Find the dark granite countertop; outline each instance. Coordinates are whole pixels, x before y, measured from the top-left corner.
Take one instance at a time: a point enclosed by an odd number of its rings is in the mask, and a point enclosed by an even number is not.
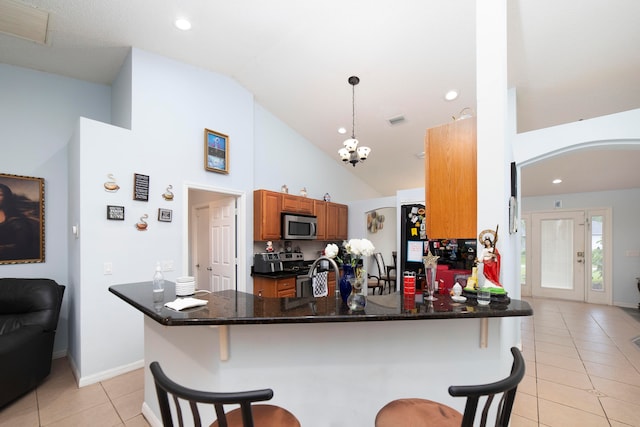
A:
[[[173,301],[175,297],[175,283],[165,281],[164,301],[154,304],[152,293],[152,282],[144,282],[109,286],[108,290],[141,312],[163,325],[213,325],[344,322],[414,320],[429,319],[451,319],[529,316],[534,313],[528,302],[512,299],[505,304],[492,302],[488,307],[480,307],[471,298],[465,303],[455,303],[446,295],[438,295],[438,300],[432,304],[425,304],[421,295],[405,298],[398,294],[368,296],[368,300],[364,313],[351,313],[339,297],[332,296],[317,298],[310,297],[298,298],[267,298],[230,290],[212,293],[198,293],[194,297],[208,301],[207,305],[181,311],[177,311],[164,307],[164,303]]]

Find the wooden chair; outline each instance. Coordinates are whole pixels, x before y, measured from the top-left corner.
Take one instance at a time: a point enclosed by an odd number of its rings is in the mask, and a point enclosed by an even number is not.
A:
[[[150,365],[150,369],[153,375],[164,427],[174,427],[169,400],[169,393],[172,397],[177,413],[178,424],[182,427],[184,422],[180,401],[186,401],[191,410],[194,425],[198,427],[202,425],[197,403],[212,404],[215,409],[217,420],[210,426],[221,427],[251,427],[255,426],[274,427],[300,427],[300,423],[295,416],[282,407],[271,405],[253,405],[251,403],[270,400],[273,396],[273,390],[265,389],[236,392],[212,392],[190,389],[176,383],[167,377],[162,370],[158,362],[154,361]],[[240,407],[225,413],[224,405],[240,405]]]
[[[483,426],[487,425],[488,414],[496,395],[502,394],[496,406],[496,427],[504,427],[508,426],[517,388],[525,373],[525,363],[521,353],[516,347],[512,347],[511,352],[514,359],[510,375],[504,379],[496,382],[482,385],[450,386],[448,390],[451,396],[467,398],[464,415],[449,406],[436,402],[423,399],[401,399],[392,401],[386,405],[378,412],[375,422],[375,427],[382,427],[411,426],[416,427],[427,426],[450,427],[472,427],[477,414],[478,405],[481,397],[485,397],[478,425]]]
[[[369,290],[372,290],[372,295],[376,295],[375,294],[376,289],[379,290],[379,294],[382,295],[384,288],[383,284],[378,276],[372,275],[369,274],[367,280],[367,285]]]
[[[391,293],[391,285],[393,282],[393,290],[396,286],[396,277],[394,273],[392,276],[391,272],[395,270],[395,265],[392,267],[386,267],[382,254],[378,252],[374,254],[378,269],[379,278],[384,288],[388,283],[389,287],[389,293]]]

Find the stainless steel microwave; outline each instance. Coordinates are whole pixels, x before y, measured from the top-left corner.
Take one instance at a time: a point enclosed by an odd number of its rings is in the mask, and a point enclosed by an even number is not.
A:
[[[317,219],[315,216],[311,216],[291,214],[282,214],[282,240],[311,240],[317,238]]]

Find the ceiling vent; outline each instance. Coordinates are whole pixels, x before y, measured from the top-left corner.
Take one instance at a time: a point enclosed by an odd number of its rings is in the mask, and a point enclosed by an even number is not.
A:
[[[405,118],[403,115],[398,115],[400,116],[393,117],[389,119],[388,120],[389,124],[392,126],[398,125],[404,123],[406,119]]]
[[[36,42],[41,44],[45,44],[49,13],[43,10],[28,6],[13,0],[0,0],[0,32],[13,36]]]

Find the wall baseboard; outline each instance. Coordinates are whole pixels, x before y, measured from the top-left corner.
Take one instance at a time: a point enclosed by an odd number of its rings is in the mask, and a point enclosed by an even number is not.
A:
[[[117,376],[140,368],[144,367],[144,360],[142,359],[138,361],[94,374],[89,376],[81,377],[76,365],[71,358],[69,358],[70,364],[78,385],[78,387],[82,387],[103,381]]]
[[[53,352],[52,357],[52,359],[57,359],[66,357],[68,354],[66,348],[65,350],[61,350]]]
[[[147,422],[153,427],[162,427],[162,421],[156,417],[156,416],[147,404],[146,402],[143,402],[142,409],[142,413]]]

